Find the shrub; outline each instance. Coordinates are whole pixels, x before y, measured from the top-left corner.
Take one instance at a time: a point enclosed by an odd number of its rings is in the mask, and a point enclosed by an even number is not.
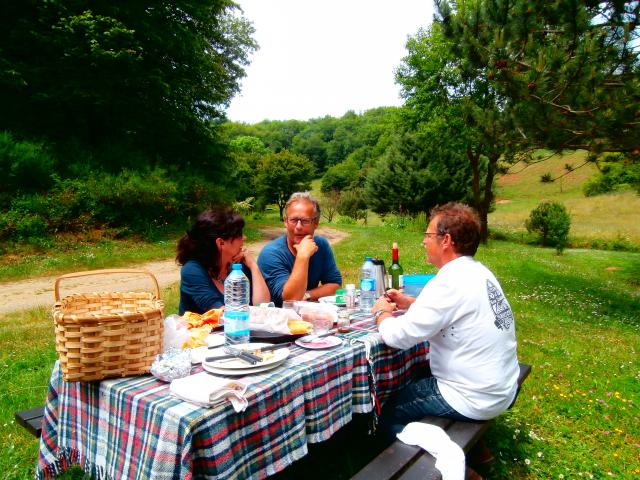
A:
[[[95,207],[95,216],[97,220],[114,227],[125,227],[138,232],[145,232],[150,225],[159,226],[174,220],[177,212],[176,191],[176,183],[167,178],[165,172],[159,168],[149,172],[141,172],[125,171],[117,175],[104,174],[99,178],[94,178],[87,181],[88,190],[92,203]]]
[[[542,175],[541,176],[540,181],[543,183],[549,183],[553,182],[553,178],[551,173],[548,172]]]
[[[254,207],[253,203],[255,199],[254,197],[249,197],[242,201],[237,201],[232,204],[233,210],[239,213],[245,217],[252,213]]]
[[[590,178],[583,186],[583,192],[586,197],[604,194],[631,187],[640,188],[640,163],[633,162],[620,153],[606,153],[600,161],[600,171]]]
[[[567,244],[571,220],[570,216],[563,204],[555,202],[542,202],[531,212],[529,218],[525,223],[527,230],[531,233],[533,232],[538,233],[543,246],[554,246],[560,255]]]
[[[53,184],[52,175],[54,168],[54,161],[42,144],[28,141],[16,141],[9,132],[0,132],[0,171],[4,173],[0,186],[0,192],[10,194],[2,198],[9,198],[15,194],[42,191],[46,190]]]

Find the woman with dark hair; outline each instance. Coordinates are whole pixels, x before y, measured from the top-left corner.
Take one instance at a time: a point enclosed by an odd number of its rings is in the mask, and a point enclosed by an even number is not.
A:
[[[178,242],[176,259],[178,264],[182,265],[181,272],[179,314],[189,311],[201,314],[213,308],[218,308],[224,304],[224,283],[233,263],[242,263],[244,272],[251,282],[251,301],[253,305],[270,301],[270,294],[256,261],[243,247],[245,238],[243,234],[244,220],[242,216],[229,209],[215,209],[202,212],[197,218],[192,228],[183,235]]]

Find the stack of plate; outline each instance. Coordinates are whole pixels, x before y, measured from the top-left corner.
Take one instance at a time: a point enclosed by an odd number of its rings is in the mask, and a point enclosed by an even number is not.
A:
[[[253,365],[241,359],[237,358],[226,359],[211,361],[203,361],[202,365],[204,369],[212,373],[220,375],[249,375],[262,372],[273,369],[283,364],[289,356],[290,352],[289,348],[280,348],[266,353],[270,353],[271,357]],[[261,347],[266,347],[272,345],[265,343],[250,343],[246,344],[233,345],[237,349],[250,351],[257,350]],[[225,354],[223,348],[208,351],[210,356],[216,356]]]

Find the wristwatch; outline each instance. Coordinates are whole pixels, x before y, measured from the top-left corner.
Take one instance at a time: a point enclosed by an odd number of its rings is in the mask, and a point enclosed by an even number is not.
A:
[[[392,314],[393,313],[388,311],[381,309],[373,313],[374,319],[377,322],[380,316],[384,313]]]
[[[308,291],[307,290],[304,294],[303,299],[305,301],[307,301],[311,299],[311,293]]]

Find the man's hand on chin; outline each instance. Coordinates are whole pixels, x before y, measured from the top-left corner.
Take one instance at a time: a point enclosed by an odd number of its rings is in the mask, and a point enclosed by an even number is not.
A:
[[[294,245],[294,249],[296,250],[296,256],[301,257],[310,258],[318,249],[312,235],[306,235],[299,243]]]

